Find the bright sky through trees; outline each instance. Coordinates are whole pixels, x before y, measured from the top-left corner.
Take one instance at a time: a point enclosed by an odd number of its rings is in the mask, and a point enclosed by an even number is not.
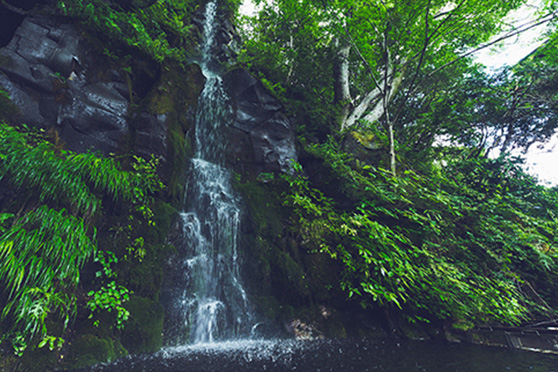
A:
[[[512,66],[531,53],[545,41],[541,36],[546,28],[546,23],[505,40],[490,47],[477,52],[477,60],[489,68],[495,70],[505,65]],[[558,185],[558,169],[556,165],[558,158],[558,138],[556,135],[550,142],[544,145],[535,145],[531,147],[526,155],[527,159],[527,167],[530,173],[537,175],[541,182],[547,184]],[[512,12],[505,21],[508,25],[503,34],[514,28],[520,28],[535,19],[541,6],[541,0],[531,0],[519,9]],[[240,8],[241,13],[248,16],[254,16],[257,10],[251,0],[244,0]],[[495,39],[502,36],[498,35]]]
[[[512,66],[539,47],[544,41],[540,37],[547,24],[543,25],[533,28],[516,36],[503,41],[490,48],[482,50],[477,53],[478,60],[489,68],[498,68],[504,65]],[[519,27],[528,23],[537,17],[537,12],[540,8],[541,0],[532,0],[516,11],[512,11],[506,22],[512,27]]]
[[[545,32],[546,24],[544,24],[513,37],[495,45],[494,47],[479,51],[477,57],[478,61],[491,69],[496,69],[506,65],[512,66],[531,53],[545,41],[541,36]],[[558,169],[556,166],[558,158],[558,137],[555,135],[548,144],[540,145],[535,145],[530,148],[526,155],[527,161],[527,167],[530,173],[535,174],[544,184],[558,185]],[[509,18],[509,22],[511,26],[516,27],[527,23],[536,17],[538,9],[540,8],[541,0],[532,0],[516,11],[512,12]]]

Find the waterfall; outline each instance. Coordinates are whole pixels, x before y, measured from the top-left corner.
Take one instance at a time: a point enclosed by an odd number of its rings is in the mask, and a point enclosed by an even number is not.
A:
[[[178,243],[182,248],[177,250],[183,252],[183,257],[172,264],[177,272],[173,275],[172,306],[172,323],[167,331],[175,343],[204,343],[244,336],[252,325],[250,309],[246,294],[239,279],[238,238],[240,219],[240,201],[231,186],[231,174],[224,166],[225,139],[221,133],[231,118],[231,111],[220,74],[212,66],[213,59],[212,52],[215,48],[215,34],[218,27],[217,6],[213,1],[206,4],[203,32],[202,57],[199,65],[207,79],[198,101],[195,132],[196,152],[191,162],[185,200],[186,206],[180,216],[182,224],[182,233]]]

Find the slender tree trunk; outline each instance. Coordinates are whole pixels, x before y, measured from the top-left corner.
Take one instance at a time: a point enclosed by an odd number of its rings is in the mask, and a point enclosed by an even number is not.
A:
[[[392,64],[388,65],[383,75],[377,85],[385,86],[381,88],[377,86],[366,94],[360,101],[358,105],[354,107],[350,106],[351,110],[346,117],[341,123],[341,129],[343,130],[351,127],[355,125],[359,119],[363,119],[369,123],[373,123],[380,119],[385,114],[385,108],[384,97],[387,98],[387,105],[389,103],[401,85],[403,78],[403,74],[401,74],[395,78]],[[385,82],[387,78],[387,92],[384,88],[386,89]]]
[[[395,178],[396,175],[396,161],[395,144],[394,135],[393,124],[390,120],[389,112],[386,110],[385,116],[388,128],[389,142],[389,146],[390,168],[391,172]]]
[[[505,139],[501,148],[501,153],[506,153],[512,141],[513,136],[515,133],[514,123],[512,119],[510,119],[510,120],[507,127],[507,132],[505,138]]]
[[[389,111],[388,107],[389,103],[389,89],[387,79],[385,79],[385,87],[384,91],[388,94],[384,94],[382,98],[383,107],[383,111],[387,128],[388,129],[389,145],[390,170],[394,177],[396,176],[396,156],[395,149],[394,128],[394,124],[391,120]]]
[[[364,116],[363,119],[368,122],[373,123],[380,119],[383,114],[384,114],[386,106],[384,104],[383,99],[377,103],[369,113]],[[399,88],[403,79],[403,74],[401,74],[396,78],[394,79],[390,76],[388,87],[388,92],[383,92],[383,95],[387,95],[387,103],[390,104],[391,100]],[[389,72],[393,70],[392,68],[389,68]]]
[[[394,69],[391,66],[391,60],[388,45],[388,35],[386,30],[384,34],[385,62],[384,79],[384,83],[382,99],[383,111],[388,131],[389,141],[389,147],[390,169],[393,176],[396,177],[396,162],[395,143],[393,126],[394,124],[390,119],[390,115],[388,105],[391,98],[391,94],[395,84],[393,77],[394,73]],[[388,75],[391,69],[391,76]]]
[[[349,43],[343,40],[337,39],[333,42],[334,47],[335,61],[333,68],[334,80],[334,102],[342,108],[338,119],[342,127],[351,112],[352,107],[349,83],[349,56],[351,47]]]

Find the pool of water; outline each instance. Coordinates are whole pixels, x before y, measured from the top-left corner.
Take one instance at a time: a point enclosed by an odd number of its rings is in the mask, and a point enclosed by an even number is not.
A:
[[[164,349],[155,354],[124,358],[114,363],[95,366],[86,371],[119,372],[230,372],[260,371],[341,372],[357,371],[416,372],[558,372],[558,355],[553,355],[499,348],[437,342],[420,342],[385,340],[361,340],[292,341],[292,340],[268,341],[238,341],[169,348]]]

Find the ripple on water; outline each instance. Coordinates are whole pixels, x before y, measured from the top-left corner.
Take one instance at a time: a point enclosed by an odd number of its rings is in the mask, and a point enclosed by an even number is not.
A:
[[[314,372],[362,372],[371,371],[394,372],[558,372],[558,356],[471,345],[450,344],[439,342],[418,342],[387,340],[330,340],[308,341],[282,340],[238,340],[215,343],[209,343],[166,348],[152,355],[129,357],[112,364],[99,365],[87,371],[120,372],[246,372],[266,371],[283,372],[291,371]]]

